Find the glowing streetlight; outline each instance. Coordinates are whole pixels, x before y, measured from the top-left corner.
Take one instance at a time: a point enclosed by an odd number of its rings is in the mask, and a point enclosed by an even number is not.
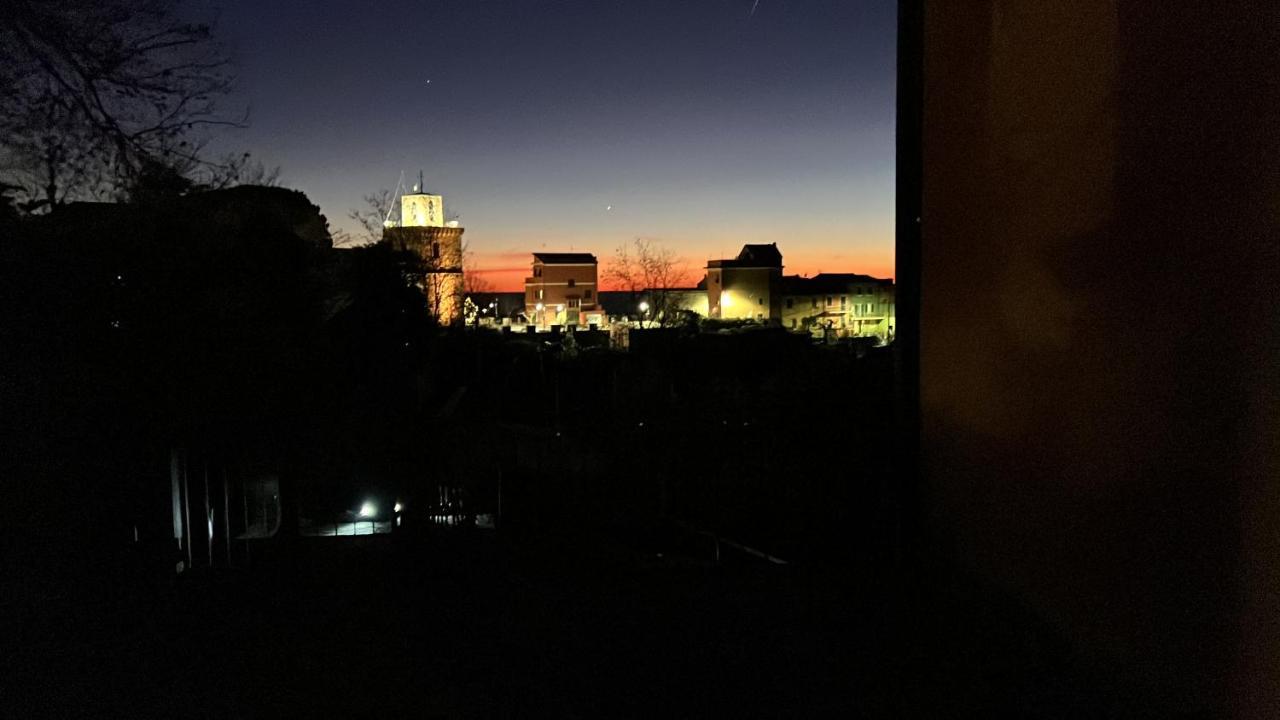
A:
[[[649,304],[645,301],[639,302],[639,310],[642,312],[647,312],[649,309]]]
[[[377,513],[377,506],[373,503],[369,501],[365,501],[361,506],[359,512],[359,516],[363,518],[373,518]]]

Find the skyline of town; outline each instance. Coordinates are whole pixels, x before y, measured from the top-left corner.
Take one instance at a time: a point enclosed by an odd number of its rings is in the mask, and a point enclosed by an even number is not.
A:
[[[281,184],[302,190],[320,207],[335,231],[353,231],[348,214],[369,193],[395,189],[402,172],[408,189],[422,169],[428,190],[446,195],[464,225],[476,268],[497,290],[520,290],[530,252],[592,251],[606,263],[614,248],[637,237],[656,239],[675,250],[695,276],[708,260],[730,256],[744,244],[786,242],[789,274],[850,271],[893,278],[893,163],[895,3],[808,2],[802,10],[786,3],[644,3],[560,3],[550,12],[539,3],[381,4],[372,11],[326,0],[307,3],[238,4],[220,9],[218,31],[236,54],[241,79],[236,98],[251,110],[248,128],[220,133],[215,145],[251,151],[264,165],[281,167]],[[323,77],[325,82],[297,83],[301,77]]]

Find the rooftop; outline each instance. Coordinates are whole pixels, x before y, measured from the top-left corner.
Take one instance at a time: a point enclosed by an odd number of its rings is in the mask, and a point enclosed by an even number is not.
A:
[[[737,257],[733,259],[710,260],[707,267],[782,267],[782,256],[775,243],[768,244],[745,244]]]
[[[810,278],[795,275],[783,276],[781,285],[783,294],[794,295],[819,294],[835,294],[847,292],[848,288],[854,285],[867,285],[892,286],[894,280],[853,273],[820,273]]]
[[[533,254],[535,261],[544,264],[556,265],[557,264],[597,264],[597,259],[593,254],[587,253],[554,253],[538,252]]]

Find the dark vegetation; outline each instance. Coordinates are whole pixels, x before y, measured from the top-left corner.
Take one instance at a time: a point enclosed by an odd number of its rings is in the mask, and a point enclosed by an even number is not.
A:
[[[835,657],[847,671],[857,653],[827,635],[854,596],[793,581],[795,573],[726,548],[717,564],[712,534],[783,557],[795,568],[842,567],[869,554],[877,487],[887,470],[890,359],[763,328],[699,334],[694,327],[636,332],[629,353],[610,350],[605,332],[527,336],[435,327],[425,311],[413,261],[382,246],[333,250],[324,219],[300,192],[243,186],[145,204],[70,204],[47,216],[5,219],[0,249],[0,362],[4,483],[2,564],[17,582],[5,599],[5,629],[17,642],[7,670],[31,709],[65,715],[93,706],[106,715],[273,709],[286,715],[335,707],[464,707],[471,718],[533,704],[542,710],[612,708],[611,715],[678,711],[685,701],[633,686],[631,669],[650,684],[680,672],[675,692],[710,692],[692,708],[745,707],[757,701],[780,712],[820,685],[823,704],[845,706],[847,688],[827,664]],[[169,464],[174,448],[189,454],[194,469],[240,481],[268,473],[280,478],[286,519],[277,538],[234,542],[234,563],[175,575]],[[498,534],[449,539],[416,530],[344,548],[296,537],[299,520],[334,513],[371,488],[391,489],[414,507],[429,503],[441,485],[456,490],[474,512],[503,513]],[[767,687],[750,680],[765,635],[804,664],[776,670]],[[436,674],[426,693],[408,678],[428,669]],[[340,678],[307,664],[318,656],[346,673]]]
[[[3,245],[5,430],[17,452],[6,454],[6,474],[52,505],[17,518],[10,532],[96,534],[123,544],[138,524],[154,537],[164,537],[169,450],[180,447],[240,473],[272,472],[290,486],[291,512],[324,513],[348,503],[366,485],[378,485],[408,496],[431,497],[437,484],[460,488],[478,511],[496,512],[499,481],[506,491],[504,519],[540,527],[639,522],[666,515],[794,556],[827,547],[859,513],[869,509],[889,456],[889,363],[883,352],[860,358],[847,347],[821,347],[777,329],[705,335],[689,329],[636,332],[629,353],[608,350],[605,332],[525,337],[435,328],[414,285],[414,261],[383,246],[333,250],[322,215],[299,192],[245,186],[154,204],[81,204],[9,225]]]

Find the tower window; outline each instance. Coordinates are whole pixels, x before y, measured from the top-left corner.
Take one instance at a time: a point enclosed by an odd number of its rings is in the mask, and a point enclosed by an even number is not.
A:
[[[438,242],[432,242],[432,259],[439,259],[440,255],[440,250]]]

